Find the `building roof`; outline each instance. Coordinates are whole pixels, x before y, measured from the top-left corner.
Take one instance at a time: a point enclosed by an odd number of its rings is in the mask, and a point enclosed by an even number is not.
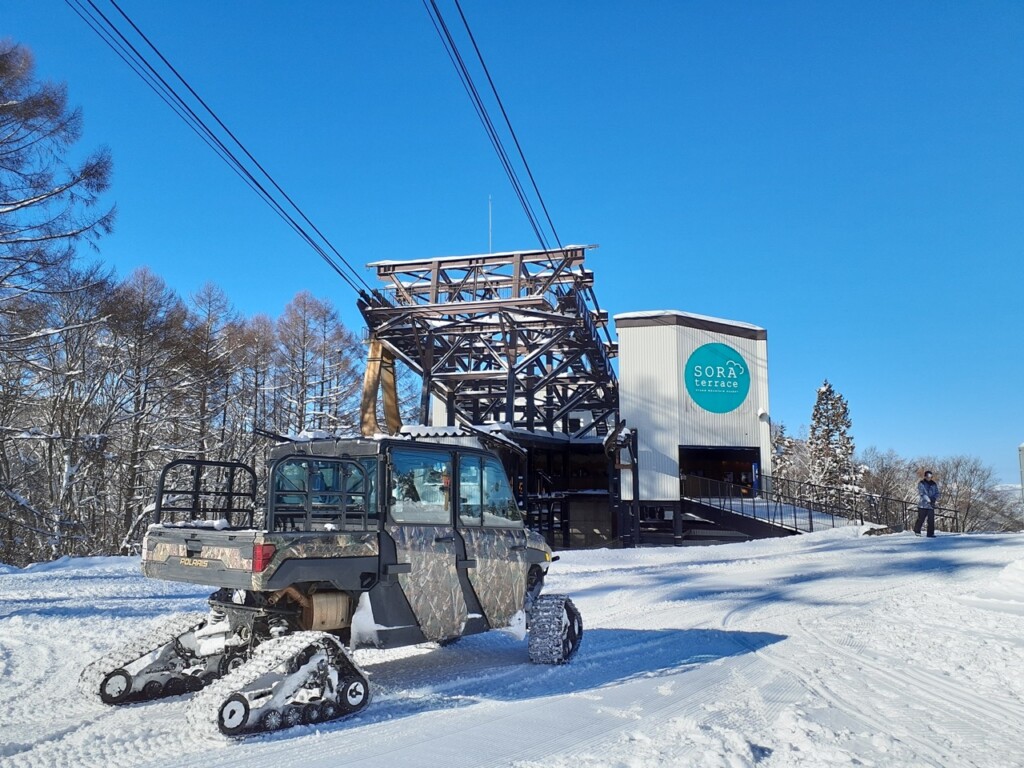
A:
[[[747,339],[766,340],[768,332],[764,328],[745,322],[718,318],[675,310],[657,310],[653,311],[641,311],[616,314],[614,320],[617,329],[636,327],[667,326],[680,326],[704,330]]]

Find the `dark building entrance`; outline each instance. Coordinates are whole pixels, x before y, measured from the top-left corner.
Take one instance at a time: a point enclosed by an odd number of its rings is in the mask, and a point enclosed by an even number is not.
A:
[[[756,489],[760,481],[761,463],[760,450],[756,448],[729,447],[679,446],[679,470],[682,478],[694,478],[683,482],[697,483],[697,478],[705,478],[709,480],[740,485]],[[682,490],[684,495],[693,495],[699,493],[698,488],[688,488],[684,486]]]

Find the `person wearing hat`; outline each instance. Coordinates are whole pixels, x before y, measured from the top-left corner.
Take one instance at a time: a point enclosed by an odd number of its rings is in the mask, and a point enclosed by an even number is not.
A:
[[[914,533],[920,535],[923,524],[927,521],[927,537],[934,537],[935,508],[940,494],[937,483],[933,479],[933,472],[925,471],[922,479],[918,484],[919,499],[918,504],[918,516],[914,528]]]

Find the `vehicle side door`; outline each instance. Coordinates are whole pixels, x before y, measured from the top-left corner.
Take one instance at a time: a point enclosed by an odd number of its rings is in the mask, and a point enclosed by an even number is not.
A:
[[[500,461],[492,456],[464,453],[459,456],[458,499],[459,531],[464,541],[467,560],[476,564],[468,572],[469,580],[491,627],[507,627],[517,612],[523,608],[528,568],[526,557],[527,536],[523,519]]]
[[[408,572],[398,572],[399,583],[425,638],[436,641],[459,636],[468,617],[468,610],[458,576],[456,536],[453,521],[451,486],[453,459],[451,451],[439,448],[430,449],[396,447],[391,454],[389,478],[388,516],[386,531],[394,541],[398,564],[409,564]]]

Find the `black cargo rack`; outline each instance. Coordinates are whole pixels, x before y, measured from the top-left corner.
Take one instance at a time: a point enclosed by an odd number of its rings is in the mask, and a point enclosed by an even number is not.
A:
[[[252,527],[257,495],[257,480],[254,470],[248,465],[238,462],[223,462],[186,458],[173,461],[164,467],[159,479],[153,519],[155,523],[187,525],[202,524],[206,526],[225,520],[228,528],[241,528]]]

